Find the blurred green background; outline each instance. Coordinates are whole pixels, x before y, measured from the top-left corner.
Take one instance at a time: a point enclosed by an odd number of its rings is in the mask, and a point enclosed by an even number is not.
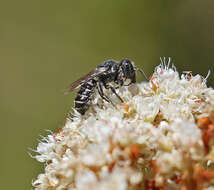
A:
[[[67,112],[73,104],[74,93],[64,97],[63,91],[70,83],[94,68],[104,60],[112,58],[118,60],[125,58],[131,59],[150,76],[154,68],[159,62],[159,56],[171,56],[179,71],[186,70],[192,70],[194,74],[199,73],[205,76],[210,68],[212,74],[209,79],[209,86],[214,84],[213,70],[214,56],[214,2],[210,0],[185,0],[173,1],[137,0],[133,1],[127,0],[109,1],[95,0],[85,1],[25,0],[11,1],[0,1],[0,94],[1,148],[0,166],[1,178],[1,189],[15,189],[22,190],[31,188],[31,181],[37,177],[43,170],[43,166],[28,155],[28,148],[36,148],[40,134],[47,135],[46,129],[55,130],[63,125]],[[138,81],[143,79],[140,75]]]

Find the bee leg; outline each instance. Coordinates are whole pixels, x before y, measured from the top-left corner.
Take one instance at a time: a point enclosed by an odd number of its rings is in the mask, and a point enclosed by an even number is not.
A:
[[[101,97],[106,101],[110,103],[115,107],[116,107],[110,99],[103,93],[103,90],[102,85],[104,85],[100,82],[98,82],[98,92]]]
[[[131,82],[128,84],[122,86],[129,86],[134,83]]]
[[[111,90],[117,97],[122,103],[124,102],[122,98],[118,95],[114,87],[113,87],[109,85],[105,85],[105,88],[108,89],[110,88]]]

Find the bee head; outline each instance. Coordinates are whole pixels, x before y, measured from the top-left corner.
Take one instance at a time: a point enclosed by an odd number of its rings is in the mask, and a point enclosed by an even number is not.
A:
[[[135,70],[136,71],[134,66],[132,62],[131,61],[127,59],[124,59],[120,61],[120,66],[122,74],[122,78],[125,82],[126,79],[130,79],[132,81],[129,83],[135,83],[136,81],[136,74]]]

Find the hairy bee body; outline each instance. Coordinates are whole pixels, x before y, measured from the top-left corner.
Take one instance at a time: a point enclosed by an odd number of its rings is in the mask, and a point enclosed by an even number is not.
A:
[[[124,83],[128,78],[130,82],[127,86],[131,84],[136,82],[136,70],[139,70],[145,77],[148,80],[146,76],[142,70],[134,66],[134,65],[131,61],[127,59],[124,59],[119,62],[117,62],[113,60],[108,60],[97,66],[95,70],[92,71],[78,80],[72,83],[67,90],[67,92],[69,92],[77,88],[80,88],[75,99],[75,108],[80,114],[84,115],[87,110],[88,110],[95,93],[95,89],[97,88],[98,92],[102,99],[114,105],[114,104],[108,96],[103,92],[103,88],[111,90],[112,93],[115,94],[120,101],[123,102],[122,98],[118,95],[115,89],[120,87],[121,86],[125,85]]]
[[[93,99],[94,94],[95,90],[95,88],[97,85],[97,81],[93,79],[92,79],[88,81],[87,82],[82,84],[79,91],[78,92],[74,102],[75,102],[75,108],[80,114],[84,115],[85,113],[88,109],[92,99]]]

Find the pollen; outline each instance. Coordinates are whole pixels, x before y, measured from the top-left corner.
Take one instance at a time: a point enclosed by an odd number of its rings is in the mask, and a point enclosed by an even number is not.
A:
[[[128,104],[121,104],[121,107],[126,111],[124,112],[128,112],[130,107]]]

